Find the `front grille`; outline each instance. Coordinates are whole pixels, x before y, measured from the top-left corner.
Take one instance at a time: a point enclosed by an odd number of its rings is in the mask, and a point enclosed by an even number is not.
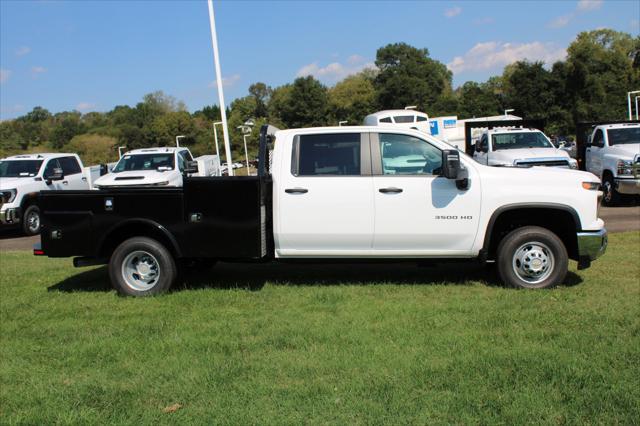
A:
[[[515,163],[517,166],[526,167],[540,166],[551,167],[569,167],[569,162],[566,160],[544,160],[540,161],[524,161]]]

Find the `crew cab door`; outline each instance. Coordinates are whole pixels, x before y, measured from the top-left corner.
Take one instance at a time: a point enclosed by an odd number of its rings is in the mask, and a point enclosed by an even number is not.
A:
[[[58,159],[60,165],[63,171],[64,179],[61,181],[62,189],[75,190],[81,190],[88,189],[89,185],[86,176],[82,173],[82,169],[76,157],[72,156],[64,157]]]
[[[602,177],[602,159],[604,152],[604,137],[602,129],[597,129],[593,136],[590,146],[587,146],[585,154],[586,170],[594,174],[599,177]]]
[[[373,179],[376,219],[375,219],[373,248],[376,255],[393,257],[438,255],[463,256],[470,254],[477,232],[481,202],[481,187],[475,171],[468,166],[469,182],[468,189],[458,189],[455,181],[440,176],[442,163],[442,151],[436,146],[423,139],[409,135],[388,133],[371,133]]]
[[[44,180],[44,176],[51,175],[55,169],[61,169],[62,167],[60,163],[58,158],[54,158],[47,161],[42,176],[46,186],[46,190],[64,190],[68,189],[68,180],[66,185],[62,183],[66,180],[54,180],[50,181]]]
[[[278,177],[274,184],[274,231],[276,254],[280,257],[305,257],[360,256],[370,254],[372,242],[374,217],[373,200],[373,186],[370,168],[370,151],[367,133],[338,133],[312,134],[294,136],[292,143],[292,154],[282,161]]]

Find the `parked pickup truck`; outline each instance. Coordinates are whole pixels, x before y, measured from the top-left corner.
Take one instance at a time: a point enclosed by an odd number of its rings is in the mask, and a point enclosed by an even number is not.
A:
[[[75,266],[108,263],[111,283],[122,294],[139,296],[166,292],[176,280],[178,266],[186,260],[259,262],[272,261],[333,261],[340,259],[375,261],[392,260],[463,259],[495,262],[503,282],[521,288],[546,288],[562,282],[570,259],[576,260],[583,269],[605,252],[608,237],[602,220],[598,218],[599,178],[582,171],[545,168],[498,168],[482,166],[449,145],[419,131],[374,126],[313,128],[282,130],[263,125],[260,138],[258,176],[185,178],[183,188],[129,189],[40,193],[39,203],[44,215],[40,246],[34,248],[34,254],[55,257],[74,257]]]
[[[515,128],[495,128],[484,131],[477,144],[473,156],[479,163],[490,166],[517,167],[545,166],[578,169],[578,162],[565,151],[555,147],[543,132],[537,129]]]
[[[81,190],[90,188],[92,179],[100,177],[101,167],[97,166],[84,168],[80,159],[77,154],[53,153],[41,153],[43,154],[19,155],[13,156],[0,160],[0,223],[3,227],[10,226],[22,226],[24,232],[28,235],[33,235],[38,233],[40,229],[40,211],[36,203],[39,190]],[[102,173],[107,171],[103,166]]]
[[[631,124],[603,124],[595,127],[586,145],[585,160],[586,170],[602,179],[604,197],[603,202],[607,205],[616,205],[623,194],[632,195],[640,195],[640,124],[636,123]]]

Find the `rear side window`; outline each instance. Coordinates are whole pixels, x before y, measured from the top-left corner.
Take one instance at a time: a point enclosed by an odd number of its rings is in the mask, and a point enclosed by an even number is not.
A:
[[[379,122],[384,123],[392,123],[392,122],[390,117],[386,117],[381,119],[380,118]]]
[[[356,176],[361,175],[361,145],[359,133],[346,133],[342,134],[308,135],[300,136],[294,151],[294,160],[292,167],[293,174],[299,176],[319,176],[323,175]]]
[[[395,123],[413,123],[414,121],[415,116],[411,115],[407,115],[409,116],[395,116],[394,119]]]
[[[81,169],[76,158],[74,157],[64,157],[59,159],[59,163],[63,170],[63,175],[68,176],[76,174],[81,173]]]

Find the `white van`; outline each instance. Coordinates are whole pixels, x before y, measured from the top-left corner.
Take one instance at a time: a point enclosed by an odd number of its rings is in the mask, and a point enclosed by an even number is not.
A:
[[[393,125],[409,129],[421,131],[427,134],[431,134],[429,116],[425,113],[417,111],[404,109],[406,110],[386,110],[377,112],[366,116],[364,120],[364,125],[370,126],[389,125]]]

